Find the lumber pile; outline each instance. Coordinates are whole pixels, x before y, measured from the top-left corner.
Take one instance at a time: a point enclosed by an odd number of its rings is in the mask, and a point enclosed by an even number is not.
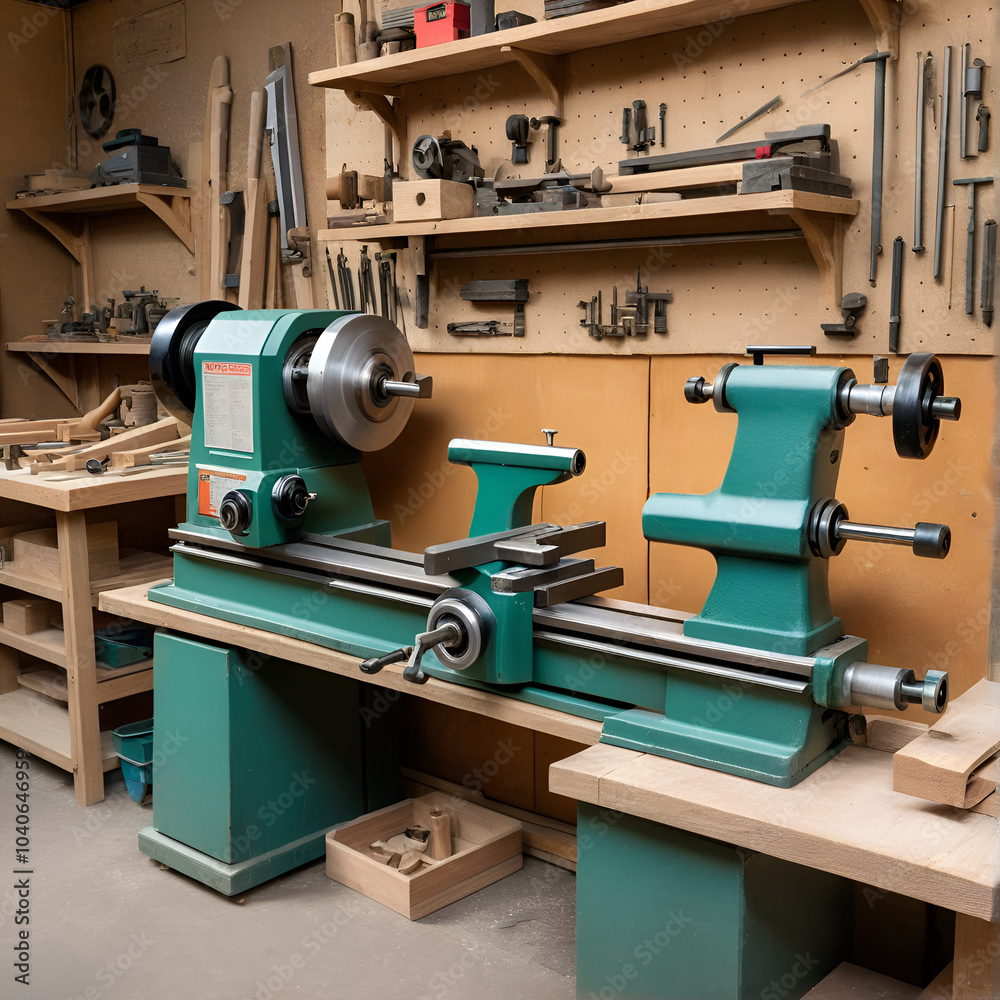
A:
[[[131,475],[160,465],[187,465],[191,430],[171,416],[138,426],[122,427],[116,416],[123,399],[123,392],[117,387],[98,407],[77,419],[0,420],[0,458],[8,470],[24,469],[48,479],[62,479],[101,474]]]

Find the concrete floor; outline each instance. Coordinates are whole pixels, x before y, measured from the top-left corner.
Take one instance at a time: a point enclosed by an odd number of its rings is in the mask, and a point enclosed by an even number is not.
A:
[[[109,782],[107,799],[84,810],[76,806],[70,775],[32,757],[31,804],[30,996],[42,1000],[261,1000],[290,997],[407,1000],[448,997],[452,1000],[570,1000],[574,995],[575,875],[526,856],[523,870],[415,923],[327,878],[320,860],[231,900],[178,873],[167,871],[137,851],[137,831],[151,823],[151,805],[139,806],[129,798],[119,777]],[[14,869],[14,747],[0,742],[0,857],[7,872]],[[0,889],[0,997],[16,996],[10,957],[16,937],[14,891]]]

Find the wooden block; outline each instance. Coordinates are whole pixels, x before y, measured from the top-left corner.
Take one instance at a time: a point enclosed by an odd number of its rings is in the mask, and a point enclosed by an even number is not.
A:
[[[418,181],[394,182],[392,190],[393,200],[393,222],[428,221],[465,218],[471,218],[474,213],[474,192],[470,185],[453,181],[432,179]]]
[[[326,872],[329,877],[359,891],[412,920],[416,920],[522,868],[521,823],[437,791],[366,815],[330,832],[326,837],[327,855]],[[420,866],[407,875],[371,856],[370,845],[376,840],[388,840],[415,822],[430,827],[432,810],[438,808],[451,814],[454,853],[445,860],[435,861],[425,855],[420,858]]]
[[[987,781],[968,789],[970,774],[1000,748],[1000,710],[993,705],[956,703],[935,726],[894,754],[893,787],[895,791],[961,808],[967,808],[990,792]]]
[[[56,528],[47,528],[16,535],[13,539],[13,560],[19,571],[26,572],[32,575],[60,579],[61,571]],[[114,520],[86,526],[91,580],[103,579],[117,575],[119,571],[118,536],[117,524]]]
[[[904,719],[881,716],[867,718],[867,740],[866,744],[869,748],[894,753],[906,746],[918,737],[927,732],[929,728],[927,724]]]
[[[41,598],[27,598],[8,601],[3,603],[3,624],[19,634],[27,635],[49,627],[61,614],[61,606],[54,601]]]

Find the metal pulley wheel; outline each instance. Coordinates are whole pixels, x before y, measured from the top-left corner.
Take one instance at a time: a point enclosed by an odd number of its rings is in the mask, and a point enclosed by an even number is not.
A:
[[[417,173],[420,177],[428,179],[441,178],[444,173],[444,156],[437,138],[428,134],[418,137],[412,148],[412,163]]]
[[[78,98],[78,106],[81,124],[87,134],[93,138],[101,138],[109,131],[114,115],[116,103],[116,90],[114,78],[110,70],[103,65],[94,64],[85,71]]]
[[[953,412],[945,413],[934,402],[944,394],[943,369],[934,354],[918,353],[910,356],[904,364],[897,379],[892,408],[893,437],[897,453],[902,457],[924,459],[931,453],[938,435],[941,417],[958,419],[958,400],[953,401]]]
[[[404,337],[388,319],[369,314],[350,314],[337,319],[320,334],[309,359],[306,386],[309,409],[318,426],[330,437],[360,451],[376,451],[389,445],[400,433],[408,420],[416,393],[398,394],[386,389],[386,383],[410,382],[415,389],[412,352]]]
[[[197,392],[197,378],[194,365],[194,349],[209,324],[219,313],[240,309],[237,305],[224,301],[210,300],[192,304],[178,306],[168,312],[157,325],[150,343],[149,362],[151,383],[157,399],[167,412],[184,423],[190,424],[195,407]]]

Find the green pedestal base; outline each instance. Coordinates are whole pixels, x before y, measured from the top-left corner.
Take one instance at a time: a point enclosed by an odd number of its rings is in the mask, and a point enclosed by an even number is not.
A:
[[[325,855],[325,830],[282,847],[235,864],[227,864],[156,831],[152,826],[140,831],[138,841],[140,851],[147,856],[228,896],[236,895],[302,865]]]
[[[652,1000],[798,1000],[845,958],[850,940],[851,883],[818,871],[581,802],[579,811],[577,893],[577,1000],[618,1000],[622,997]]]

